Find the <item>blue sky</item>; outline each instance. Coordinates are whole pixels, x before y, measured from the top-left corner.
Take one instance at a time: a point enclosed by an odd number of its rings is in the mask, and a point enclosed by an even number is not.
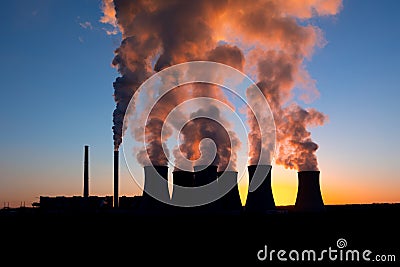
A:
[[[7,202],[18,206],[20,201],[26,201],[28,206],[38,195],[80,195],[82,191],[82,171],[83,145],[90,144],[91,184],[91,194],[112,195],[112,114],[114,107],[112,83],[119,74],[111,66],[114,51],[119,45],[120,35],[108,36],[102,28],[106,26],[98,22],[101,16],[100,1],[90,0],[74,1],[16,0],[5,3],[2,10],[4,20],[0,50],[2,62],[0,66],[1,80],[0,119],[0,203]],[[399,50],[400,34],[400,1],[353,0],[344,2],[342,11],[336,17],[312,19],[312,23],[321,28],[328,43],[322,48],[317,49],[306,65],[321,94],[320,98],[310,105],[329,115],[331,121],[323,127],[312,129],[313,137],[320,146],[318,153],[321,171],[327,173],[322,182],[329,202],[384,202],[399,201],[400,177],[398,170],[400,145],[397,139],[400,134],[400,115],[398,101],[400,94],[400,54]],[[121,194],[130,194],[134,185],[122,165]],[[281,172],[288,174],[287,182],[295,187],[294,172]],[[346,198],[346,194],[351,194],[360,190],[359,196]],[[341,201],[335,194],[343,194]]]

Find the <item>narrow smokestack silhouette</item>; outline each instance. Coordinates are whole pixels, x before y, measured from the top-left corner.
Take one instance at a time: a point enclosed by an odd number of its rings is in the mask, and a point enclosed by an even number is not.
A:
[[[220,201],[220,207],[223,212],[237,212],[242,210],[242,205],[239,193],[237,181],[237,177],[238,173],[235,171],[222,171],[218,173],[218,189],[220,193],[227,192],[226,194],[221,197]]]
[[[205,188],[204,194],[210,195],[214,195],[214,196],[218,194],[218,188],[217,183],[210,185],[213,182],[217,180],[217,166],[213,165],[206,166],[204,165],[197,165],[199,166],[194,166],[194,177],[195,177],[194,181],[195,187],[197,187],[209,185]],[[199,211],[210,212],[216,211],[218,207],[218,200],[211,203],[206,204],[198,208]],[[207,197],[209,196],[205,196],[203,197]]]
[[[89,196],[89,147],[90,146],[86,145],[84,147],[84,184],[83,193],[83,197],[88,198]]]
[[[118,150],[114,150],[114,208],[118,208],[119,204],[119,152]]]
[[[311,212],[315,212],[324,211],[324,205],[321,193],[319,180],[320,172],[318,171],[299,171],[298,174],[298,189],[296,201],[295,205],[295,209],[298,211]]]
[[[144,211],[157,212],[165,210],[166,206],[165,204],[170,202],[170,199],[168,189],[168,166],[144,166],[144,186],[142,202],[141,206]]]
[[[178,170],[173,171],[173,185],[174,183],[172,196],[173,200],[180,204],[180,203],[185,204],[190,204],[190,192],[181,189],[176,186],[187,187],[193,187],[194,185],[194,172]]]
[[[272,165],[248,165],[249,183],[249,190],[245,207],[246,212],[255,213],[262,213],[266,212],[270,210],[275,210],[275,204],[272,191],[271,184],[271,173]],[[256,190],[251,192],[252,187],[259,185]]]

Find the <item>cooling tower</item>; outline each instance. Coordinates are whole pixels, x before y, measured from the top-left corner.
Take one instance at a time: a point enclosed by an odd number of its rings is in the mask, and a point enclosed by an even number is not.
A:
[[[217,166],[211,165],[207,166],[203,165],[194,166],[195,187],[196,186],[203,186],[208,184],[216,180],[217,180]]]
[[[237,177],[238,173],[235,171],[224,171],[222,172],[218,172],[218,188],[220,195],[223,195],[219,201],[219,205],[223,213],[224,212],[238,212],[242,210],[242,205],[239,193],[237,181]]]
[[[296,211],[313,212],[323,211],[325,210],[320,188],[320,184],[319,180],[320,172],[318,171],[299,171],[298,174],[298,189],[295,207]]]
[[[118,150],[114,150],[114,208],[118,208],[119,204],[119,152]]]
[[[203,188],[201,192],[202,192],[203,196],[199,196],[199,198],[206,200],[211,198],[211,196],[218,196],[218,188],[217,183],[210,184],[217,180],[217,166],[211,165],[207,166],[203,165],[194,166],[194,183],[195,187],[198,187],[208,185],[208,186]],[[218,209],[218,201],[214,201],[207,204],[200,206],[197,210],[201,212],[216,212]]]
[[[249,191],[247,197],[245,208],[245,211],[251,213],[264,213],[271,210],[275,210],[275,204],[271,187],[271,165],[248,165],[249,183]],[[258,187],[253,191],[252,191],[257,185]]]
[[[83,193],[83,197],[88,198],[89,196],[89,147],[90,146],[86,145],[84,147],[84,180]]]
[[[167,203],[171,202],[170,201],[168,186],[168,166],[144,166],[144,188],[141,208],[145,211],[156,212],[161,211],[165,211]]]
[[[189,171],[175,170],[173,173],[173,189],[172,198],[174,202],[178,204],[182,204],[184,206],[189,206],[190,204],[190,200],[191,196],[189,192],[183,188],[181,188],[177,187],[177,186],[189,188],[194,186],[194,173]]]

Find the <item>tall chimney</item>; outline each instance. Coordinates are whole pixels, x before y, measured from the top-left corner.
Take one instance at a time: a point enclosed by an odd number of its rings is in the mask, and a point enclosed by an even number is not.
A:
[[[264,213],[271,210],[275,210],[275,204],[272,191],[271,184],[271,173],[272,165],[248,165],[249,183],[249,190],[246,202],[245,208],[246,212],[255,213]],[[255,186],[257,188],[254,190]]]
[[[83,193],[83,197],[88,198],[89,196],[89,147],[90,146],[86,145],[84,147],[84,180]]]
[[[195,187],[198,187],[207,185],[206,189],[202,192],[210,196],[199,196],[202,198],[207,199],[211,196],[215,196],[218,195],[218,188],[217,183],[213,184],[213,185],[208,185],[209,184],[217,180],[217,166],[211,165],[207,166],[203,165],[194,166],[194,181]],[[206,204],[198,208],[197,210],[206,212],[215,211],[219,208],[219,201],[215,200],[214,202]]]
[[[320,172],[318,171],[299,171],[298,174],[298,189],[295,207],[296,211],[313,212],[323,211],[325,210],[320,188],[320,184],[319,180]]]
[[[119,206],[119,152],[118,150],[114,150],[114,208],[118,208]]]
[[[218,189],[220,194],[224,194],[220,200],[220,205],[223,212],[237,212],[242,210],[242,205],[239,193],[237,181],[237,177],[238,173],[235,171],[222,171],[218,173]]]
[[[161,211],[165,211],[167,206],[165,204],[170,202],[168,187],[168,166],[144,166],[144,187],[141,207],[144,211],[157,212]]]
[[[179,170],[175,170],[173,173],[173,189],[172,198],[175,203],[185,205],[183,206],[188,206],[192,203],[190,203],[191,196],[189,191],[181,188],[178,188],[177,186],[190,188],[194,186],[194,172]]]

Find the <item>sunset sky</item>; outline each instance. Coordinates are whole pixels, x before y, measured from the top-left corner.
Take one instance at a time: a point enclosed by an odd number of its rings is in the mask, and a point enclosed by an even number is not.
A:
[[[4,23],[1,45],[1,91],[0,120],[2,129],[0,133],[0,208],[4,202],[16,207],[23,201],[28,207],[41,196],[82,195],[83,157],[84,145],[90,145],[90,195],[112,195],[113,189],[112,178],[113,166],[112,113],[115,108],[113,82],[119,75],[116,69],[111,66],[115,49],[119,47],[121,40],[121,33],[110,35],[106,32],[114,30],[111,26],[100,22],[102,1],[90,0],[75,1],[27,0],[15,0],[2,4]],[[395,0],[345,0],[338,14],[313,18],[299,22],[314,25],[320,28],[325,39],[325,46],[317,47],[312,56],[303,63],[320,92],[320,97],[309,105],[329,116],[329,121],[323,126],[310,129],[313,139],[319,146],[317,154],[321,178],[321,190],[326,204],[389,202],[400,202],[400,175],[398,169],[400,162],[398,137],[400,133],[400,111],[398,101],[400,89],[400,18],[398,14],[400,3]],[[276,205],[293,205],[297,190],[297,172],[274,164],[272,171],[272,184]],[[141,193],[129,174],[125,162],[121,161],[120,195],[133,195]],[[240,187],[243,202],[246,188],[243,182]]]

